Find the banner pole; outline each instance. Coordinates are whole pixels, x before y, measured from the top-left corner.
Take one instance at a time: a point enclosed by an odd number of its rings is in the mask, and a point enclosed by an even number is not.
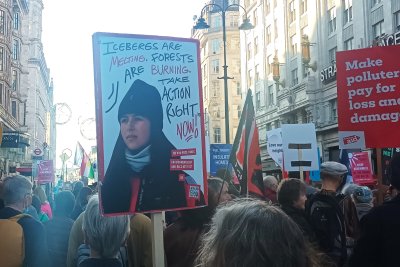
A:
[[[152,251],[153,263],[153,267],[165,267],[164,247],[163,234],[163,216],[162,212],[158,212],[156,213],[152,213],[151,215],[152,233]]]
[[[302,165],[300,163],[299,168],[300,178],[302,182],[304,182],[304,178],[303,169]],[[298,159],[301,163],[302,159],[302,148],[301,150],[299,146],[298,151]]]
[[[384,197],[384,195],[387,189],[383,186],[382,181],[383,174],[382,167],[382,152],[381,148],[376,148],[377,169],[377,173],[378,191],[378,203],[379,205],[383,203]]]

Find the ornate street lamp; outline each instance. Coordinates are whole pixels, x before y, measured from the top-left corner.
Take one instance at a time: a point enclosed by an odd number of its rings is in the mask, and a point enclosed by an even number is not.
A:
[[[275,56],[274,56],[272,64],[272,68],[273,80],[274,80],[276,84],[277,92],[279,89],[279,85],[281,85],[284,89],[285,85],[285,81],[284,80],[280,81],[280,66],[284,64],[279,63],[278,56],[277,57],[277,52],[275,52]]]
[[[242,23],[239,27],[239,30],[249,30],[254,28],[247,17],[247,12],[244,7],[238,4],[234,4],[226,5],[227,1],[223,1],[223,6],[214,3],[208,4],[203,7],[201,11],[200,17],[197,21],[196,25],[192,28],[196,29],[194,30],[207,29],[210,27],[206,22],[203,16],[206,12],[210,12],[209,7],[219,9],[212,11],[217,11],[222,17],[223,44],[224,65],[223,67],[224,73],[222,77],[217,77],[224,80],[224,97],[225,101],[224,105],[225,109],[225,122],[226,144],[230,144],[229,125],[229,115],[228,92],[228,79],[232,79],[234,78],[228,77],[227,70],[228,67],[226,63],[226,12],[231,11],[230,9],[234,7],[238,7],[243,9],[245,13],[245,16]]]
[[[315,72],[317,69],[317,63],[315,62],[310,65],[311,58],[310,53],[310,46],[312,46],[315,44],[310,42],[307,35],[303,35],[302,38],[301,46],[302,54],[302,59],[303,63],[306,68],[310,68]]]

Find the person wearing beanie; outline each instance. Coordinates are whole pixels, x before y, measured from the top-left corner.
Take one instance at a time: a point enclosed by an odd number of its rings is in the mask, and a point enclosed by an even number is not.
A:
[[[102,207],[105,214],[142,212],[180,208],[187,206],[187,200],[185,186],[188,177],[183,171],[170,171],[170,165],[171,153],[175,148],[163,133],[163,112],[160,94],[156,88],[137,78],[121,101],[118,112],[118,120],[120,124],[120,130],[101,188],[101,195]]]
[[[366,214],[372,209],[373,205],[373,198],[372,191],[366,186],[357,186],[354,190],[352,194],[353,200],[354,200],[357,212],[358,218],[361,222],[362,217]]]

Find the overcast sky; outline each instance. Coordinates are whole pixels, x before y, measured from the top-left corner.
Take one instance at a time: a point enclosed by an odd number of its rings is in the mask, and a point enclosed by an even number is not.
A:
[[[122,0],[71,0],[67,1],[43,0],[44,5],[43,16],[43,33],[42,38],[47,65],[50,69],[50,74],[54,81],[54,103],[66,103],[71,107],[73,115],[70,121],[64,125],[57,125],[57,167],[61,167],[59,156],[64,148],[70,148],[74,154],[76,142],[80,140],[85,150],[89,150],[91,146],[95,145],[95,141],[89,141],[82,137],[79,130],[78,122],[95,116],[93,70],[91,37],[94,32],[110,32],[155,35],[183,37],[190,37],[190,32],[193,25],[193,16],[199,14],[206,1],[202,0]]]

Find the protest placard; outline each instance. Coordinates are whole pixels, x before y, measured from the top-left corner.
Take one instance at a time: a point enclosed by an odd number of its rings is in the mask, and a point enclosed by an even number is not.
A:
[[[210,147],[210,173],[212,176],[216,176],[219,169],[224,169],[225,171],[228,167],[229,163],[229,157],[232,149],[232,145],[230,144],[211,144]],[[232,167],[231,166],[229,171],[227,172],[231,172]],[[225,177],[220,177],[223,178]]]
[[[274,161],[279,167],[283,168],[283,156],[282,137],[282,133],[281,128],[277,128],[269,131],[267,131],[267,149],[268,153]]]
[[[39,184],[54,182],[55,178],[54,171],[53,160],[40,160],[42,161],[38,161],[37,167],[38,173],[37,171],[38,175],[37,180]]]
[[[356,184],[362,185],[369,184],[373,184],[374,182],[373,175],[372,177],[372,172],[371,161],[369,153],[364,151],[365,152],[357,152],[349,153],[349,159],[350,165],[353,181]]]
[[[339,131],[363,131],[365,136],[365,142],[367,147],[372,148],[395,147],[399,145],[398,133],[400,132],[400,62],[394,55],[400,54],[400,46],[387,46],[383,47],[377,47],[347,51],[341,51],[337,53],[337,63],[338,113],[338,121]]]
[[[100,192],[102,209],[105,214],[112,214],[184,209],[206,205],[207,194],[206,189],[206,168],[204,134],[204,127],[199,60],[199,40],[168,37],[107,33],[94,33],[93,38],[95,84],[99,179],[102,183]]]
[[[314,124],[286,124],[282,125],[282,139],[283,145],[284,167],[285,171],[300,171],[301,174],[304,171],[319,170],[319,163],[317,152],[316,133]]]

